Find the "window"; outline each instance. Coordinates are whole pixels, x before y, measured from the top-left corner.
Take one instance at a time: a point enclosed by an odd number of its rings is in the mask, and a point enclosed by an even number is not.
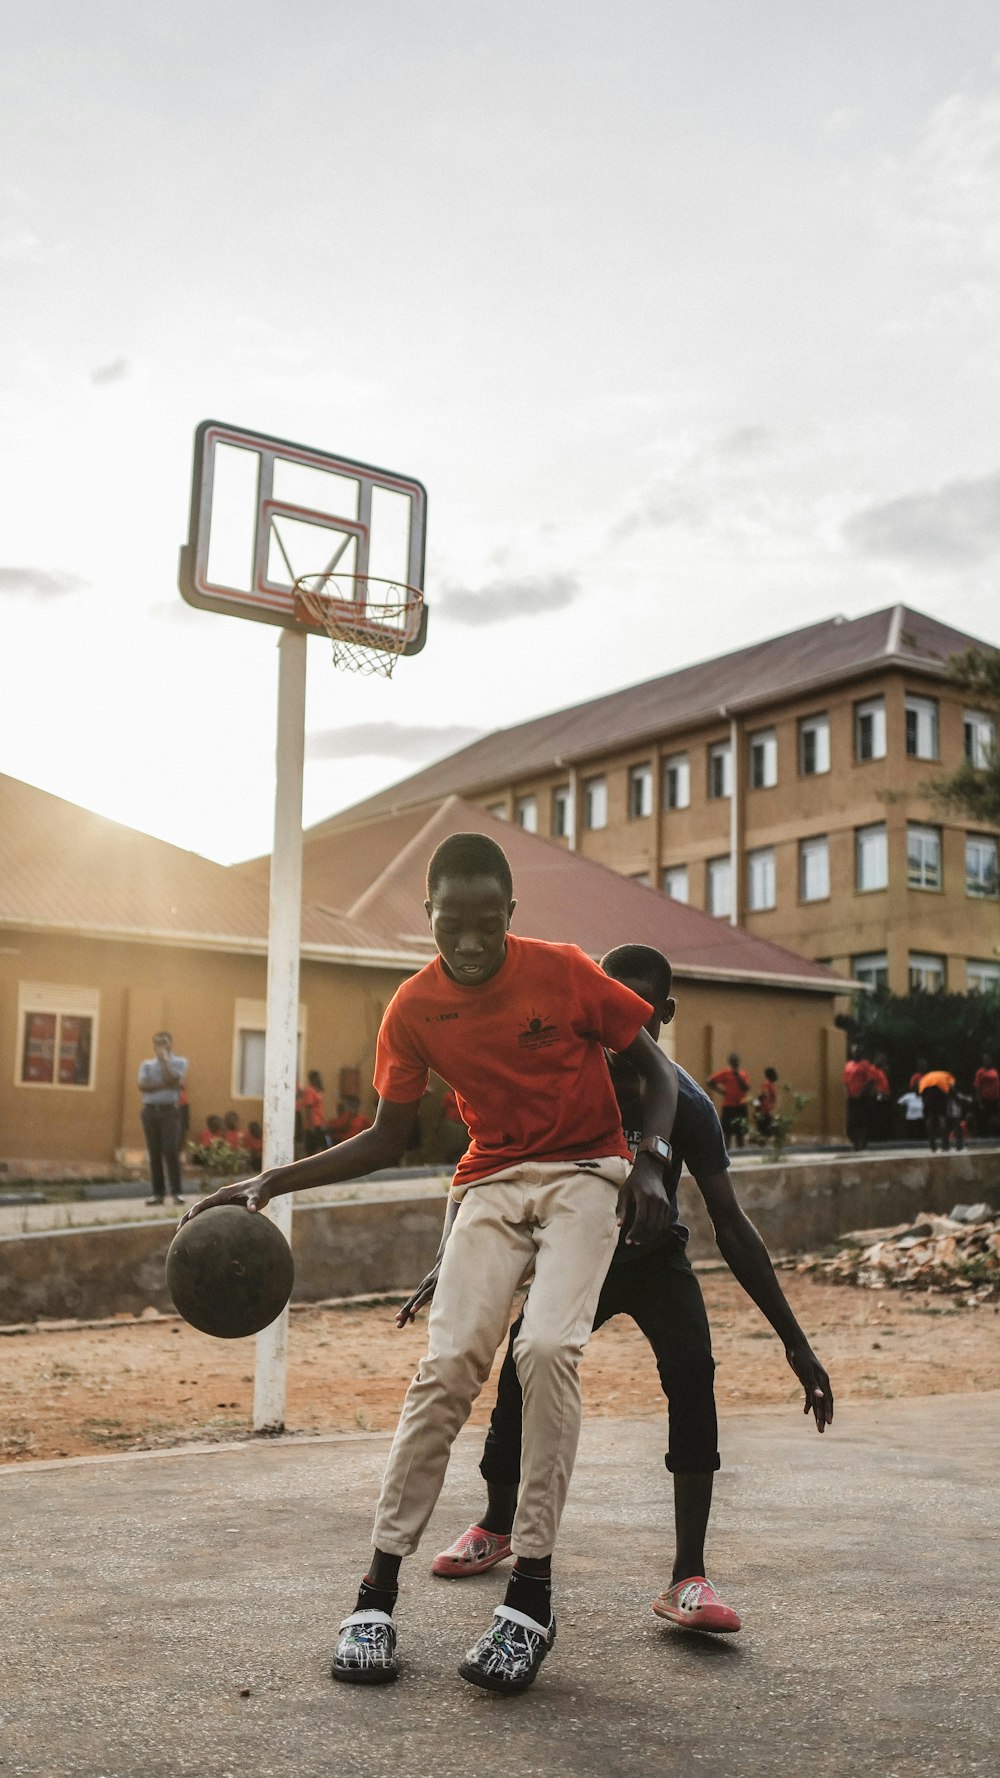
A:
[[[665,809],[684,809],[690,806],[690,769],[688,756],[685,752],[666,757],[664,761],[663,800]]]
[[[261,1099],[264,1093],[266,1002],[238,998],[235,1003],[233,1059],[231,1088],[233,1098]],[[298,1078],[303,1078],[305,1043],[306,1009],[300,1004],[298,1011]]]
[[[938,890],[942,887],[941,859],[941,834],[938,828],[909,823],[907,829],[907,881],[909,887]]]
[[[774,730],[764,730],[750,736],[750,788],[758,789],[772,787],[777,784],[777,738]]]
[[[905,722],[906,752],[909,757],[930,760],[938,759],[938,707],[937,700],[919,697],[910,693],[905,699]]]
[[[887,832],[884,824],[873,825],[855,830],[856,852],[856,887],[860,892],[887,888],[888,873]]]
[[[604,829],[607,824],[607,782],[603,776],[585,780],[583,788],[584,794],[584,825],[588,830]]]
[[[732,881],[730,856],[728,854],[707,861],[707,912],[717,917],[730,917],[732,909]]]
[[[799,768],[802,775],[817,775],[827,773],[830,769],[830,741],[828,716],[824,713],[804,719],[799,723]]]
[[[872,991],[886,990],[888,986],[888,958],[885,952],[856,955],[851,960],[851,973],[854,978],[862,982]]]
[[[653,811],[653,774],[651,764],[647,763],[630,768],[628,784],[628,805],[630,818],[637,819],[651,816]]]
[[[776,900],[775,871],[775,856],[773,848],[763,848],[747,852],[748,911],[759,911],[774,908]]]
[[[497,819],[504,820],[508,819],[507,802],[498,802],[486,805],[486,813]]]
[[[969,959],[967,963],[967,993],[995,993],[1000,991],[1000,963],[984,960]]]
[[[880,697],[855,704],[855,755],[857,760],[864,761],[886,757],[886,723],[884,698]]]
[[[662,887],[665,894],[670,898],[686,904],[689,899],[688,870],[685,864],[664,869],[662,876]]]
[[[732,780],[732,761],[729,741],[717,743],[711,746],[708,753],[708,794],[710,798],[721,798],[731,796]]]
[[[998,840],[992,837],[968,834],[966,838],[966,893],[971,896],[996,898],[998,894]]]
[[[946,965],[944,956],[909,953],[909,991],[913,993],[918,992],[937,993],[943,990],[945,983],[945,971]]]
[[[552,793],[551,826],[552,837],[569,837],[571,830],[571,794],[569,785],[563,785],[555,788]]]
[[[17,1070],[15,1085],[92,1090],[94,1083],[99,995],[97,990],[47,984],[23,983],[19,985]]]
[[[646,872],[631,873],[630,880],[644,886],[652,886],[651,872],[645,871]]]
[[[827,899],[830,894],[829,861],[829,844],[826,835],[799,842],[799,894],[803,903]]]
[[[536,833],[538,826],[538,817],[537,798],[533,795],[517,798],[515,802],[515,819],[518,826],[530,833]]]
[[[982,769],[990,764],[996,749],[996,725],[993,718],[980,712],[968,712],[964,713],[964,748],[966,758],[975,769]]]

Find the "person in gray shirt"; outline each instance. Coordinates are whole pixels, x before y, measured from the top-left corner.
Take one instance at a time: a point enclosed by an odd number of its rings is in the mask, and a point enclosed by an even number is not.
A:
[[[165,1204],[165,1174],[174,1203],[181,1204],[180,1152],[182,1136],[180,1109],[180,1097],[188,1065],[186,1059],[172,1054],[172,1038],[169,1032],[161,1031],[153,1035],[154,1057],[141,1063],[138,1075],[138,1087],[142,1097],[141,1118],[148,1154],[153,1196],[147,1201],[150,1205]]]

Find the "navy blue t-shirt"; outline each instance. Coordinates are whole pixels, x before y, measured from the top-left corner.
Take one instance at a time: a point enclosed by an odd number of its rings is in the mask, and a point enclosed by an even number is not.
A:
[[[677,1189],[683,1165],[696,1177],[727,1172],[730,1162],[715,1105],[704,1090],[683,1068],[675,1064],[678,1081],[678,1102],[671,1139],[672,1161],[663,1178],[669,1200],[670,1224],[663,1235],[639,1245],[626,1245],[630,1218],[622,1229],[612,1264],[618,1264],[645,1257],[672,1244],[686,1245],[690,1231],[679,1220]],[[641,1078],[633,1066],[619,1056],[608,1055],[610,1074],[621,1113],[625,1137],[633,1153],[642,1136]]]

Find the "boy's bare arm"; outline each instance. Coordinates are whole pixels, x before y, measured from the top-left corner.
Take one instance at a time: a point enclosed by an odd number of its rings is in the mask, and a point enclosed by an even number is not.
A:
[[[678,1080],[674,1065],[644,1028],[627,1049],[620,1052],[636,1069],[642,1079],[642,1138],[658,1137],[665,1142],[670,1141],[678,1100]],[[664,1232],[668,1224],[669,1202],[665,1188],[663,1162],[648,1153],[640,1153],[635,1160],[619,1201],[619,1223],[624,1222],[629,1198],[635,1203],[634,1221],[626,1238],[627,1244],[640,1245]]]
[[[729,1171],[696,1179],[713,1222],[718,1247],[735,1277],[770,1323],[785,1348],[786,1358],[805,1390],[805,1413],[813,1412],[819,1433],[833,1420],[834,1405],[830,1378],[811,1348],[781,1288],[762,1238],[738,1202]]]
[[[338,1183],[360,1177],[398,1162],[408,1146],[420,1100],[398,1104],[383,1100],[379,1104],[374,1124],[358,1135],[300,1161],[270,1169],[254,1178],[223,1187],[210,1196],[196,1202],[180,1221],[186,1222],[209,1207],[227,1203],[242,1203],[251,1211],[261,1210],[276,1196],[321,1185]]]

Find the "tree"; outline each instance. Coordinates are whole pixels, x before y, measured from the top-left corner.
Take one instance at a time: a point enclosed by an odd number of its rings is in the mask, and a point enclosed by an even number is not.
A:
[[[1000,1058],[1000,989],[981,994],[913,993],[902,997],[883,991],[856,996],[853,1012],[836,1019],[869,1058],[885,1054],[894,1098],[904,1091],[919,1061],[931,1068],[944,1068],[954,1074],[962,1087],[968,1088],[985,1052]]]
[[[967,758],[949,775],[935,780],[927,787],[938,800],[979,822],[1000,826],[1000,758],[995,741],[982,766]],[[976,708],[993,717],[1000,727],[1000,652],[973,647],[949,660],[949,677]]]

